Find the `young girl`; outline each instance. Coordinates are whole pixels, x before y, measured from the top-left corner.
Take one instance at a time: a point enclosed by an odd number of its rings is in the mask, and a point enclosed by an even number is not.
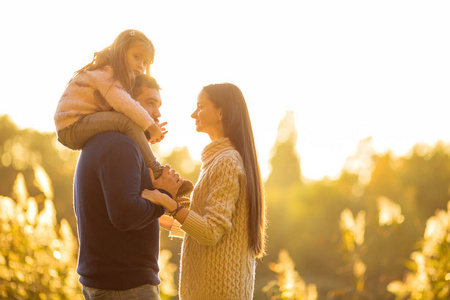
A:
[[[89,139],[99,133],[107,131],[117,131],[130,137],[136,142],[143,155],[146,165],[151,169],[157,179],[161,174],[163,167],[154,155],[148,143],[155,143],[162,140],[166,132],[163,126],[168,123],[158,124],[141,105],[130,96],[135,83],[136,75],[149,74],[150,66],[153,62],[155,50],[153,44],[142,32],[135,30],[126,30],[119,34],[110,46],[95,54],[91,62],[76,72],[59,101],[54,118],[58,139],[61,143],[71,149],[81,149]],[[194,185],[189,181],[185,180],[177,195],[186,194],[192,190]]]

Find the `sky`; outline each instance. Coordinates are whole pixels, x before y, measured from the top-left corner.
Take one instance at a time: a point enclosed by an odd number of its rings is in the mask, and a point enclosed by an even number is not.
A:
[[[293,111],[298,137],[296,149],[300,157],[303,176],[313,180],[338,176],[348,157],[354,154],[361,140],[372,136],[372,145],[379,154],[390,150],[394,155],[406,155],[417,142],[433,146],[439,140],[450,143],[449,99],[450,95],[450,1],[336,1],[210,1],[104,1],[17,1],[0,2],[0,34],[2,41],[0,52],[0,81],[1,87],[0,114],[8,114],[19,127],[36,129],[45,132],[54,130],[53,116],[57,103],[74,71],[91,61],[93,53],[109,46],[121,31],[132,28],[144,32],[152,41],[156,49],[155,60],[150,71],[162,87],[161,121],[167,121],[169,133],[160,145],[162,152],[187,145],[193,159],[200,160],[201,149],[209,143],[208,135],[195,132],[194,120],[189,117],[195,108],[198,94],[202,87],[210,83],[231,82],[241,88],[248,105],[263,177],[267,177],[270,171],[269,161],[276,140],[278,124],[288,111]]]

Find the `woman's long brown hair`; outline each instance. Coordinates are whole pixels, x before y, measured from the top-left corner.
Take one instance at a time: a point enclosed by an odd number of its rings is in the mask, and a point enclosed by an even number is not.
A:
[[[137,44],[138,43],[143,43],[150,46],[153,51],[150,63],[144,72],[149,75],[150,73],[150,64],[153,63],[154,55],[155,51],[152,42],[141,32],[137,30],[130,30],[132,29],[123,31],[119,34],[111,45],[98,52],[95,53],[92,61],[81,69],[75,72],[75,76],[86,70],[91,71],[104,67],[106,65],[110,65],[114,72],[114,76],[122,85],[128,93],[131,93],[135,83],[132,75],[132,71],[128,65],[126,54],[129,47]]]
[[[265,205],[262,181],[260,171],[254,140],[253,132],[247,106],[243,95],[240,89],[235,85],[228,83],[207,85],[202,89],[208,96],[209,100],[217,107],[222,108],[223,118],[223,122],[225,133],[240,154],[243,160],[247,181],[247,195],[249,235],[249,247],[255,251],[255,256],[259,258],[265,254],[265,228],[266,224],[265,215]]]

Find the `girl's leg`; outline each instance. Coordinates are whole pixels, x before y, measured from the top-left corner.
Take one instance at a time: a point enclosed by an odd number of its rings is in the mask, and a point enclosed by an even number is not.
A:
[[[68,128],[69,132],[65,134],[65,139],[63,144],[72,149],[81,149],[88,140],[97,134],[108,131],[115,131],[127,135],[135,141],[139,148],[142,154],[147,167],[151,168],[156,178],[158,178],[161,174],[163,166],[159,162],[154,155],[146,138],[143,130],[128,117],[121,113],[113,111],[109,111],[107,112],[100,112],[87,115]]]
[[[154,155],[143,130],[130,119],[121,113],[113,111],[107,112],[100,112],[88,115],[84,117],[68,128],[63,130],[63,134],[59,137],[61,142],[68,147],[75,150],[77,149],[81,149],[88,140],[97,134],[108,131],[115,131],[127,135],[135,141],[139,148],[142,154],[147,167],[152,169],[153,172],[156,179],[161,176],[163,167]],[[189,193],[193,190],[193,184],[190,180],[183,179],[184,182],[178,191],[177,197],[183,196]]]

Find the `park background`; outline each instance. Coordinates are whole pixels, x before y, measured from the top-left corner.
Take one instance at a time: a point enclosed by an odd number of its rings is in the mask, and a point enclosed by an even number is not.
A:
[[[0,173],[1,217],[0,296],[20,299],[61,297],[71,299],[79,287],[74,273],[77,245],[71,193],[72,177],[78,153],[64,149],[56,142],[53,130],[53,115],[57,102],[73,72],[91,60],[94,52],[106,48],[123,29],[134,28],[142,31],[155,43],[156,55],[151,71],[162,87],[162,120],[169,122],[169,135],[156,149],[163,162],[170,163],[186,177],[196,181],[201,150],[208,142],[207,136],[195,132],[191,115],[200,88],[208,83],[233,82],[242,89],[250,110],[268,201],[268,256],[258,263],[255,298],[335,299],[395,299],[395,294],[416,299],[447,298],[450,279],[447,206],[450,182],[448,101],[450,72],[449,3],[441,1],[427,3],[416,1],[229,1],[222,3],[210,1],[132,1],[125,3],[114,1],[77,2],[51,1],[16,1],[0,3],[0,32],[4,42],[0,54],[2,97],[0,104]],[[176,283],[181,240],[169,240],[163,230],[162,245],[166,267],[162,273],[169,297]]]

